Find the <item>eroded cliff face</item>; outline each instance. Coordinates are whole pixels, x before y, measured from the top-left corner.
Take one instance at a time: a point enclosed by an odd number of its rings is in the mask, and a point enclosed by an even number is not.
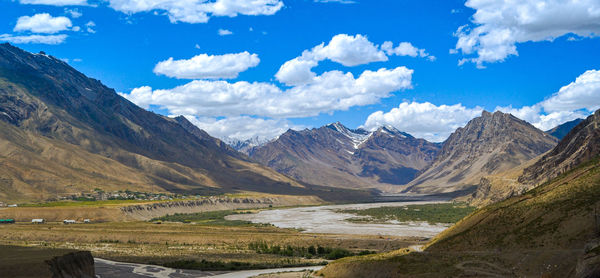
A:
[[[94,258],[89,251],[79,251],[77,252],[73,252],[62,256],[58,256],[46,261],[50,268],[52,274],[52,278],[95,278]]]
[[[324,202],[318,198],[313,196],[271,196],[267,197],[210,197],[198,200],[165,202],[144,204],[122,207],[121,212],[125,214],[127,218],[138,220],[148,220],[169,214],[180,213],[194,213],[212,211],[238,209],[265,208],[271,206],[291,206],[296,205],[319,204]]]

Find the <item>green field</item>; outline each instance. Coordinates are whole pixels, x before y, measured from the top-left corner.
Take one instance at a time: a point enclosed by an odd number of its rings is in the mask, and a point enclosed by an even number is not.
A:
[[[476,208],[463,203],[440,203],[438,204],[408,205],[397,207],[383,207],[360,210],[342,210],[339,212],[355,214],[362,217],[350,219],[350,221],[357,222],[385,222],[395,220],[400,222],[423,221],[431,223],[455,223],[476,210]]]

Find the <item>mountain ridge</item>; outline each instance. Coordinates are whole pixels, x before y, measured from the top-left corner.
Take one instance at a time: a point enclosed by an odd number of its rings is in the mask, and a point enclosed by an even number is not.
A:
[[[423,139],[418,139],[408,134],[391,127],[381,127],[374,131],[368,131],[361,128],[357,129],[350,129],[337,122],[317,128],[300,130],[289,130],[274,140],[262,146],[251,149],[248,155],[254,160],[285,174],[308,183],[341,187],[366,188],[373,187],[388,187],[406,183],[413,178],[417,172],[427,166],[440,148],[439,144],[427,142]]]
[[[465,126],[457,129],[445,142],[436,160],[414,180],[409,183],[403,192],[416,193],[436,193],[449,192],[476,186],[482,177],[504,171],[520,165],[525,162],[549,150],[557,144],[557,139],[536,128],[530,124],[511,115],[497,111],[493,113],[483,111],[481,116],[471,120]]]
[[[89,177],[106,175],[95,171],[94,163],[121,165],[130,172],[124,180],[140,179],[134,185],[138,186],[142,183],[173,192],[197,194],[214,194],[227,192],[250,191],[299,195],[330,194],[331,189],[302,184],[286,176],[251,161],[244,155],[235,151],[182,118],[169,118],[144,110],[122,97],[99,81],[87,77],[64,62],[46,54],[33,54],[8,44],[0,44],[0,121],[15,128],[6,129],[9,133],[0,143],[0,147],[10,147],[9,154],[15,147],[34,150],[17,162],[13,156],[0,156],[0,163],[14,165],[14,168],[4,168],[0,190],[11,193],[12,198],[35,199],[39,196],[26,196],[25,191],[42,192],[59,190],[65,192],[72,183],[75,190],[89,190],[93,187],[102,188],[106,179],[91,179],[76,175],[76,169],[72,169],[60,178],[55,175],[49,165],[34,166],[43,154],[61,149],[60,154],[55,157],[57,165],[69,165],[66,154],[70,148],[83,157],[87,151],[92,160],[84,160],[76,167]],[[15,142],[11,140],[31,137],[42,146],[27,145],[32,141]],[[348,192],[339,193],[348,196],[369,196],[364,192]],[[112,184],[118,183],[119,179],[112,179]],[[147,191],[148,186],[139,186]]]

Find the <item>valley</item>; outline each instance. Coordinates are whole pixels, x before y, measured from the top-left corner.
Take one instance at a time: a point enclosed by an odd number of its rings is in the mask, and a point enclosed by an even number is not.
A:
[[[336,122],[312,128],[290,128],[269,140],[254,137],[245,142],[222,136],[218,139],[202,129],[199,117],[156,113],[138,106],[125,95],[78,71],[67,62],[42,52],[35,54],[6,43],[0,45],[0,253],[11,255],[10,263],[27,257],[12,276],[32,276],[27,264],[47,277],[98,275],[102,277],[137,275],[141,277],[244,277],[261,274],[285,277],[533,277],[593,277],[600,274],[600,110],[543,131],[516,113],[480,109],[460,125],[453,126],[444,141],[435,142],[416,137],[389,124],[366,125],[353,129]],[[420,133],[428,138],[440,138],[438,133]],[[0,263],[0,273],[12,266]],[[366,79],[382,72],[365,72]]]

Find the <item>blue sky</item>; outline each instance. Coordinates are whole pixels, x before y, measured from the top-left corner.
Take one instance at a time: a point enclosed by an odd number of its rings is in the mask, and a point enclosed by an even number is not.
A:
[[[352,128],[361,126],[371,129],[383,124],[389,124],[420,137],[435,141],[442,141],[455,129],[485,109],[509,112],[543,129],[574,118],[585,116],[600,106],[600,39],[600,4],[598,0],[577,1],[528,0],[518,5],[505,0],[471,1],[440,0],[436,1],[362,1],[262,0],[254,6],[239,0],[183,0],[184,13],[165,0],[118,0],[100,1],[70,0],[22,0],[0,2],[3,22],[0,26],[0,40],[8,41],[31,52],[43,51],[68,61],[73,67],[111,87],[142,107],[167,115],[184,114],[197,125],[218,137],[244,139],[254,136],[269,139],[290,128],[317,127],[337,120]],[[290,85],[276,75],[284,63],[302,55],[303,51],[311,52],[299,59],[316,63],[311,71],[317,79]],[[255,54],[258,60],[243,55],[233,56],[229,63],[235,63],[244,70],[233,70],[238,77],[220,76],[221,72],[206,73],[206,67],[223,68],[218,62],[223,55],[244,53]],[[378,86],[383,81],[357,81],[364,71],[375,72],[381,69],[389,70],[379,75],[397,83]],[[170,58],[183,63],[166,66],[160,73],[154,70],[158,63]],[[418,51],[410,55],[395,48],[403,41]],[[372,48],[357,53],[357,42]],[[205,54],[210,58],[191,61],[193,56]],[[388,53],[381,45],[388,41],[393,44]],[[332,71],[339,72],[339,76],[321,77]],[[336,37],[343,42],[333,47],[332,39]],[[311,50],[323,42],[325,50]],[[180,77],[182,69],[194,77]],[[337,93],[328,86],[345,87]],[[218,30],[228,30],[232,34],[220,35]],[[380,58],[367,59],[368,52]],[[353,79],[342,77],[346,73],[352,73]],[[129,94],[138,89],[139,95]],[[53,37],[53,42],[42,37]]]

